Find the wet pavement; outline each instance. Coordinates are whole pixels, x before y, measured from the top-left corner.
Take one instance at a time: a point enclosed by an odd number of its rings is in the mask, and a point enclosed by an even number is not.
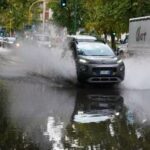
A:
[[[44,49],[33,47],[31,45],[23,49],[13,53],[0,51],[0,150],[81,150],[79,149],[88,150],[150,150],[150,86],[149,79],[150,73],[145,66],[150,63],[150,58],[130,58],[125,60],[126,70],[126,77],[124,82],[117,86],[91,86],[87,85],[82,87],[76,84],[75,73],[75,64],[69,52],[65,53],[62,58],[63,49],[57,48],[51,51]]]
[[[31,77],[2,79],[0,81],[0,149],[3,150],[59,150],[74,150],[78,149],[99,150],[150,150],[150,108],[149,110],[150,102],[150,90],[130,90],[126,89],[121,86],[111,87],[101,87],[93,86],[79,87],[73,84],[57,84],[48,79],[41,77],[29,76]]]

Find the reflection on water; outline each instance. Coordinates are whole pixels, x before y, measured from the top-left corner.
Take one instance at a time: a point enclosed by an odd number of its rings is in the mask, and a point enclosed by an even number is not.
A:
[[[112,150],[116,149],[117,150],[137,150],[146,149],[146,150],[150,149],[149,139],[150,131],[148,127],[141,126],[135,122],[135,117],[133,113],[124,105],[124,101],[123,97],[119,93],[119,91],[113,91],[105,90],[107,91],[95,90],[91,90],[86,92],[81,90],[82,91],[78,91],[76,105],[72,118],[72,123],[69,124],[67,128],[67,132],[65,144],[65,149],[93,149]]]
[[[47,131],[43,133],[45,134],[44,135],[48,136],[49,137],[49,141],[53,142],[53,149],[63,150],[62,138],[64,133],[63,134],[64,127],[64,123],[62,122],[56,123],[56,121],[54,117],[48,117],[47,127]]]
[[[150,95],[148,91],[120,91],[116,89],[88,88],[81,89],[58,87],[57,88],[48,83],[48,80],[44,80],[47,82],[31,82],[28,80],[13,80],[0,82],[0,149],[5,150],[9,150],[13,149],[20,150],[24,149],[29,150],[75,150],[81,149],[98,150],[149,150],[150,146],[149,141],[150,141],[149,106],[149,99]]]
[[[135,117],[137,118],[135,118],[138,123],[143,124],[149,124],[150,126],[150,90],[136,90],[132,91],[125,91],[124,90],[123,95],[126,100],[125,102],[130,111],[130,115],[131,113],[137,116]]]
[[[74,119],[73,119],[75,122],[84,123],[99,122],[109,120],[109,119],[112,120],[116,117],[114,116],[118,116],[122,110],[123,103],[123,99],[121,96],[115,95],[104,95],[100,93],[90,93],[83,99],[81,99],[80,95],[83,93],[78,93],[77,98],[77,109],[74,116]]]
[[[14,122],[14,123],[11,122],[9,116],[9,101],[8,96],[9,92],[6,86],[0,80],[0,149],[2,150],[19,149],[23,148],[30,149],[37,149],[38,147],[34,144],[30,138],[25,138],[27,137],[25,133],[24,133],[18,128],[17,123]]]
[[[33,150],[37,149],[44,150],[52,149],[59,150],[63,147],[62,141],[62,137],[64,137],[64,132],[66,127],[69,122],[74,109],[75,99],[75,95],[74,90],[70,89],[54,88],[49,87],[48,85],[36,83],[32,83],[23,81],[11,81],[7,82],[7,90],[4,94],[7,96],[1,95],[3,99],[0,99],[2,105],[3,111],[1,108],[2,113],[0,118],[2,122],[0,128],[4,130],[0,134],[0,149],[4,150],[17,149],[29,149]]]

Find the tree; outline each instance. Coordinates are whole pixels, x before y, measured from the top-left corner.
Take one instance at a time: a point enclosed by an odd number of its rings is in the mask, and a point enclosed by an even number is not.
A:
[[[55,23],[62,26],[67,27],[67,28],[70,34],[71,33],[75,33],[79,28],[83,27],[84,21],[82,17],[83,16],[81,15],[85,13],[83,7],[84,4],[83,1],[71,0],[69,1],[67,1],[67,6],[64,8],[62,8],[58,2],[50,2],[48,6],[53,10],[53,19]],[[76,2],[78,3],[75,3]]]
[[[84,28],[89,32],[93,32],[97,34],[103,34],[103,32],[106,36],[107,34],[111,35],[112,41],[112,46],[115,50],[115,36],[119,36],[120,34],[121,33],[128,32],[129,22],[129,18],[140,16],[148,15],[150,11],[150,2],[145,0],[144,1],[140,0],[93,0],[87,0],[89,1],[84,0],[80,1],[76,1],[77,3],[78,4],[74,4],[75,0],[69,0],[66,8],[62,8],[56,3],[51,8],[53,9],[54,13],[53,17],[55,21],[59,24],[68,28],[69,32],[73,31],[73,28],[75,24],[75,6],[77,6],[76,20],[77,28]]]
[[[2,3],[2,0],[1,3],[2,5],[0,5],[0,14],[1,12],[0,19],[0,25],[4,26],[8,30],[12,29],[16,30],[23,29],[25,24],[27,24],[29,15],[29,8],[31,5],[35,0],[12,0],[6,1],[6,0]],[[36,17],[37,19],[37,16],[39,13],[38,5],[37,4],[34,8]]]

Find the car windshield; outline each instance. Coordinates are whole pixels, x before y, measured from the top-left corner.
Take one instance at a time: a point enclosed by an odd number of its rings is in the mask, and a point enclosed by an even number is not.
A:
[[[102,43],[94,42],[79,42],[77,46],[78,50],[78,54],[80,55],[91,56],[113,56],[115,55],[111,48],[107,45]]]

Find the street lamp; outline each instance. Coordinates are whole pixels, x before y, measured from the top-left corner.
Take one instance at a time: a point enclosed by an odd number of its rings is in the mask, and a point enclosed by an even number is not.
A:
[[[46,5],[46,0],[38,0],[34,2],[30,5],[29,10],[28,24],[31,24],[32,16],[31,10],[34,5],[40,2],[43,2],[43,19],[42,17],[43,23],[43,32],[45,29],[45,19]]]
[[[10,10],[10,14],[9,27],[9,35],[11,38],[12,34],[12,20],[13,22],[12,14],[12,10]]]
[[[74,0],[74,32],[76,35],[77,25],[77,0]]]

